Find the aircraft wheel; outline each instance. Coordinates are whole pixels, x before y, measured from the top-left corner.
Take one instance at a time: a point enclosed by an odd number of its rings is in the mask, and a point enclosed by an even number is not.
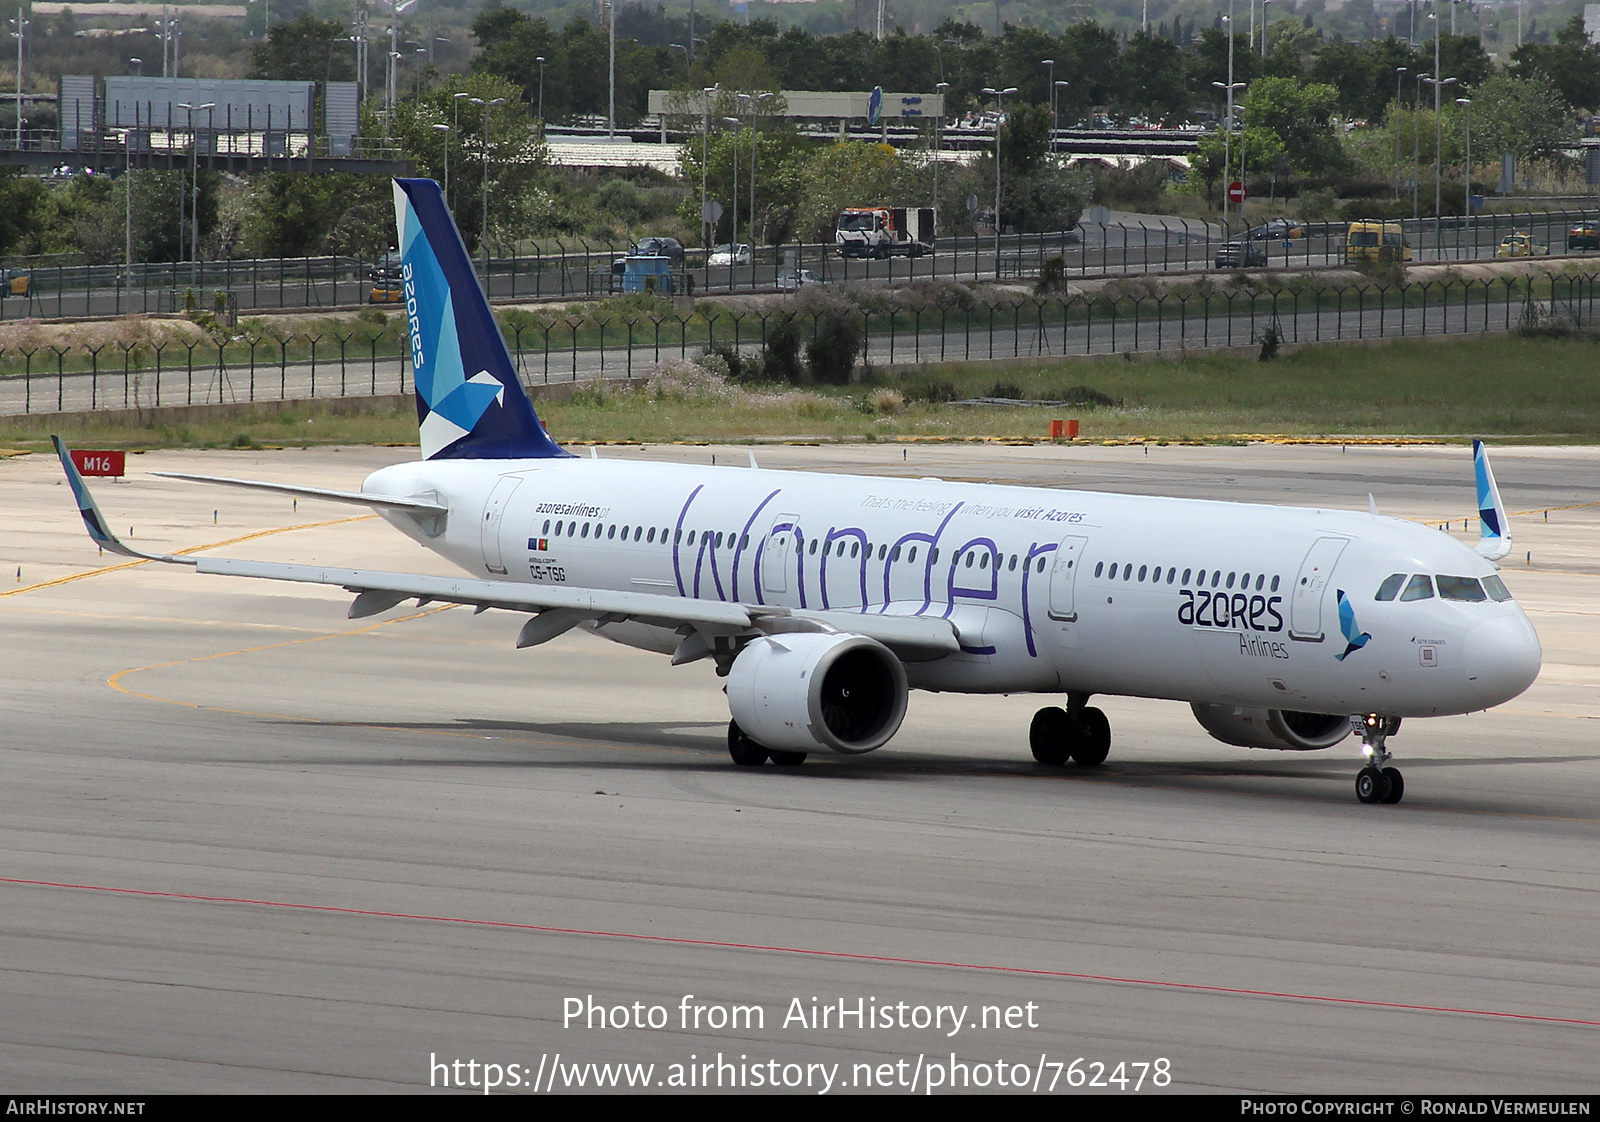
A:
[[[1086,707],[1078,713],[1079,733],[1071,753],[1074,760],[1081,766],[1096,766],[1102,764],[1108,756],[1111,743],[1111,731],[1108,719],[1100,708]]]
[[[1381,770],[1372,766],[1362,767],[1358,773],[1356,781],[1356,792],[1359,801],[1366,804],[1376,804],[1384,801],[1389,792],[1390,782]]]
[[[1029,736],[1030,747],[1035,760],[1043,764],[1057,766],[1064,764],[1071,753],[1074,729],[1065,710],[1058,707],[1045,707],[1036,712],[1030,725]]]
[[[807,757],[806,753],[797,751],[769,750],[768,755],[774,764],[781,767],[795,767],[801,765]]]
[[[1388,788],[1381,801],[1386,804],[1396,804],[1402,800],[1404,792],[1404,783],[1402,775],[1398,769],[1391,767],[1386,767],[1381,771],[1388,784]]]
[[[765,763],[769,756],[768,750],[758,744],[740,729],[736,722],[730,720],[728,731],[728,746],[730,756],[735,764],[740,766],[757,767]]]

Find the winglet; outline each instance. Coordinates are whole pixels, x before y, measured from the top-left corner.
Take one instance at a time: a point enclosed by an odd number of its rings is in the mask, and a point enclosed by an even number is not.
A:
[[[1508,517],[1499,493],[1490,463],[1486,447],[1482,441],[1475,439],[1473,445],[1475,478],[1480,521],[1480,539],[1475,548],[1478,554],[1491,561],[1496,561],[1506,556],[1513,548]]]
[[[149,560],[194,565],[196,561],[171,555],[149,553],[132,548],[121,541],[109,528],[81,474],[72,460],[69,450],[58,436],[52,435],[51,439],[64,470],[89,536],[101,548],[120,555]]]

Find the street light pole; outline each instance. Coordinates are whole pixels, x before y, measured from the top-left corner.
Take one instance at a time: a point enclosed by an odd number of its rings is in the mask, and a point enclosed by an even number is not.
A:
[[[708,262],[710,251],[710,238],[715,235],[707,210],[708,155],[709,137],[709,123],[712,95],[717,92],[718,86],[703,88],[702,95],[703,118],[702,159],[702,199],[701,214],[702,246]],[[709,264],[707,264],[707,274],[706,283],[709,284]]]
[[[940,100],[933,140],[934,148],[933,171],[933,202],[936,224],[939,202],[938,180],[941,159],[939,154],[942,148],[942,128],[944,116],[944,99],[950,84],[942,80],[936,84],[936,90]]]
[[[1000,243],[1002,226],[1001,217],[1001,139],[1003,127],[1003,96],[1018,93],[1017,87],[1009,87],[999,90],[986,86],[982,92],[995,98],[997,111],[996,124],[995,155],[996,169],[994,219],[995,245],[995,263],[996,279],[1000,274]]]
[[[444,134],[445,149],[444,154],[444,179],[443,190],[447,208],[450,209],[450,185],[449,160],[450,146],[453,135],[450,126],[442,124],[434,124],[433,129]]]
[[[1060,127],[1056,113],[1055,96],[1055,88],[1053,74],[1053,70],[1055,63],[1054,59],[1041,60],[1041,65],[1047,66],[1048,82],[1048,101],[1052,118],[1052,130],[1051,143],[1049,147],[1053,147],[1055,129]]]
[[[190,238],[191,286],[197,283],[198,244],[199,232],[198,209],[198,148],[197,135],[194,125],[194,112],[201,110],[208,111],[214,109],[216,103],[207,103],[199,105],[180,103],[177,107],[187,111],[191,136],[191,204],[190,211],[191,233]]]
[[[1464,108],[1465,116],[1464,196],[1464,215],[1467,225],[1471,226],[1472,209],[1470,145],[1470,112],[1471,98],[1456,98],[1456,103]]]
[[[1442,196],[1442,145],[1441,92],[1443,86],[1456,83],[1457,79],[1453,77],[1440,79],[1435,77],[1431,77],[1426,80],[1433,86],[1436,124],[1435,175],[1436,186],[1435,196],[1435,221],[1436,247],[1440,229],[1440,215]]]
[[[733,259],[733,265],[737,265],[738,229],[738,204],[739,194],[737,182],[739,163],[739,142],[741,119],[734,117],[723,117],[721,123],[734,125],[735,131],[733,158],[733,184],[732,199],[731,244]]]
[[[482,133],[483,157],[482,206],[480,243],[483,253],[483,282],[485,294],[488,294],[490,259],[487,239],[489,139],[490,110],[505,103],[504,97],[489,100],[473,97],[469,101],[483,109],[483,126]]]
[[[1231,158],[1231,138],[1233,130],[1233,95],[1237,85],[1234,81],[1234,63],[1235,35],[1233,27],[1233,0],[1229,0],[1229,14],[1220,18],[1227,28],[1228,44],[1228,64],[1227,81],[1224,87],[1226,95],[1225,130],[1225,163],[1224,174],[1225,178],[1231,178],[1232,173]],[[1227,184],[1225,182],[1223,198],[1223,215],[1224,237],[1227,236],[1229,225]],[[1213,81],[1213,86],[1222,85]]]
[[[608,20],[608,137],[614,141],[616,132],[616,109],[615,105],[616,83],[616,0],[607,0]]]
[[[1407,67],[1402,66],[1396,68],[1397,74],[1396,115],[1392,122],[1392,129],[1394,133],[1395,149],[1395,167],[1394,178],[1395,200],[1399,201],[1401,197],[1400,190],[1400,139],[1398,130],[1399,124],[1397,117],[1398,110],[1401,104],[1403,76],[1407,71]]]
[[[756,207],[756,173],[759,114],[759,102],[770,99],[774,96],[771,92],[753,96],[743,93],[737,95],[738,99],[748,102],[752,125],[752,164],[750,190],[750,202],[748,231],[751,238],[752,262],[753,267],[754,250],[757,242]]]
[[[545,128],[545,118],[543,108],[543,94],[546,59],[544,56],[539,56],[535,59],[539,66],[538,105],[538,115],[540,123],[540,136],[543,140]]]
[[[1414,159],[1412,189],[1413,203],[1413,220],[1419,220],[1418,186],[1420,178],[1420,85],[1432,76],[1420,73],[1416,78],[1416,84],[1414,102]]]
[[[9,21],[17,28],[13,35],[17,42],[17,94],[16,98],[17,146],[22,148],[23,140],[22,132],[23,124],[24,46],[26,30],[32,22],[24,18],[24,12],[19,5],[17,16]]]

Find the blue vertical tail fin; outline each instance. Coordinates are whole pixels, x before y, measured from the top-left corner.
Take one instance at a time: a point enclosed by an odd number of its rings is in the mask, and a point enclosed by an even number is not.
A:
[[[395,179],[394,194],[410,351],[424,458],[506,459],[568,456],[545,432],[518,380],[509,353],[437,183],[427,179]]]

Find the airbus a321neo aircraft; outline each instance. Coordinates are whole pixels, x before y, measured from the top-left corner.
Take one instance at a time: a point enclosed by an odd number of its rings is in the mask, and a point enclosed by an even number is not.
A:
[[[186,475],[182,477],[370,506],[401,531],[471,574],[457,578],[137,552],[114,537],[58,441],[89,534],[107,550],[195,566],[198,572],[337,585],[355,593],[350,618],[384,612],[411,598],[528,613],[516,646],[536,647],[576,627],[686,663],[709,657],[726,680],[729,750],[735,764],[797,766],[813,750],[863,754],[887,743],[906,715],[908,690],[1065,695],[1065,706],[1039,709],[1028,734],[1040,764],[1101,765],[1111,746],[1111,729],[1093,694],[1186,700],[1207,733],[1234,746],[1292,750],[1327,749],[1359,730],[1365,760],[1355,783],[1361,802],[1398,803],[1404,786],[1385,744],[1404,718],[1466,713],[1500,704],[1526,690],[1540,671],[1540,641],[1491,564],[1510,549],[1505,516],[1481,445],[1475,449],[1483,536],[1476,552],[1437,530],[1376,514],[1014,487],[767,470],[693,466],[576,458],[557,446],[535,417],[436,183],[399,179],[394,190],[423,459],[374,471],[358,493]]]

